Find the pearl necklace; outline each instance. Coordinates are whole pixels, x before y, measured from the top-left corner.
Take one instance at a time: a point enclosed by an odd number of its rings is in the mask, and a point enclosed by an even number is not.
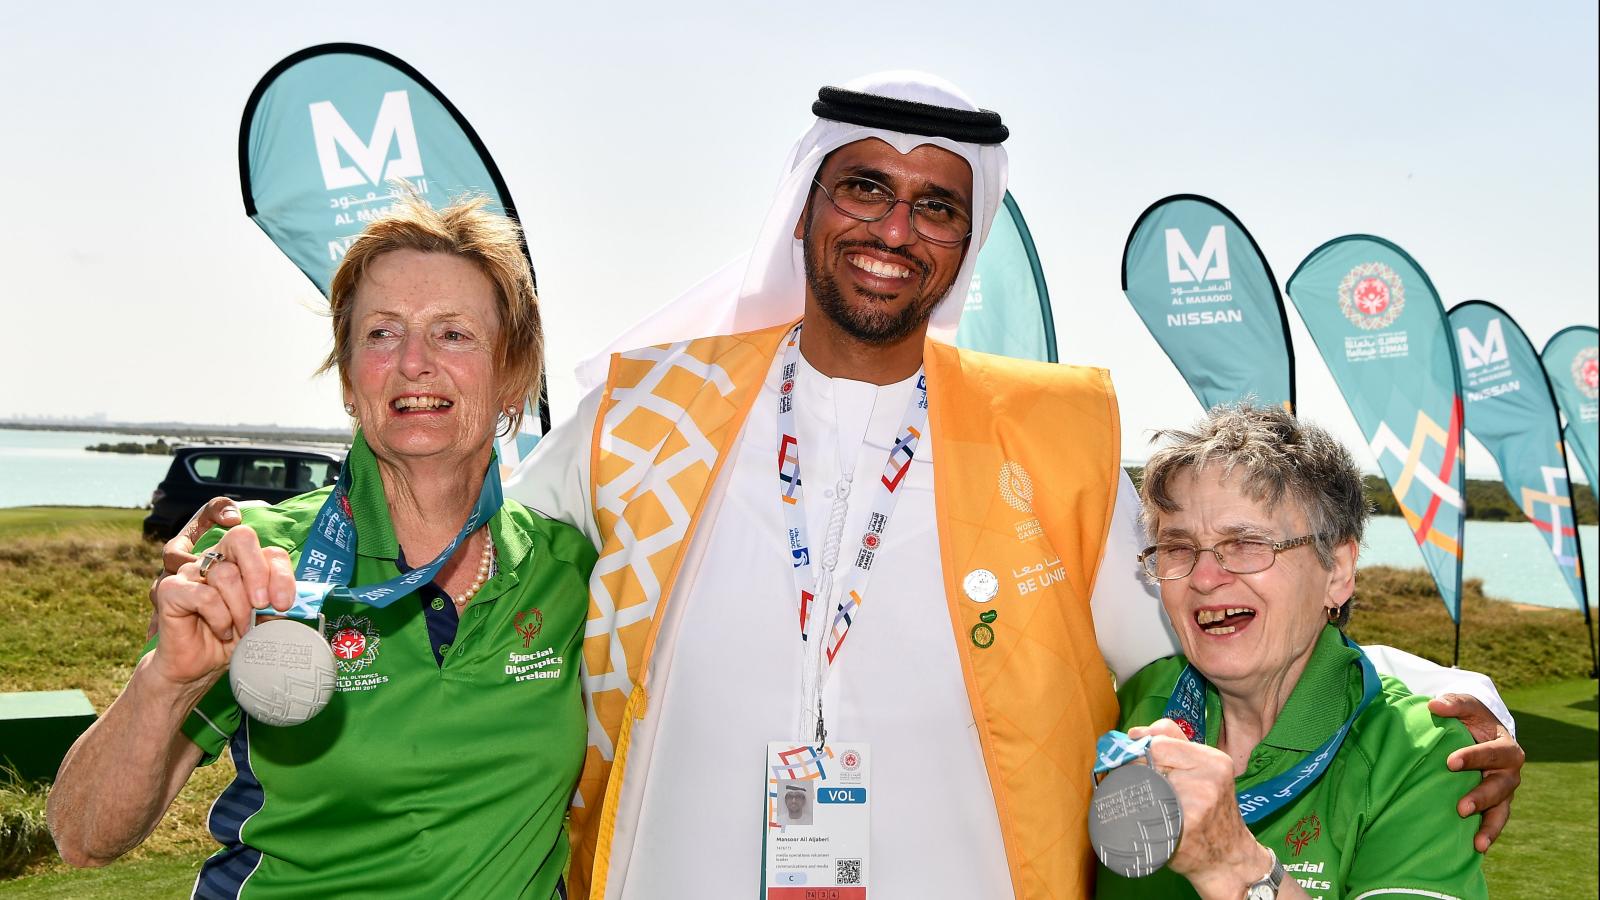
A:
[[[495,550],[492,535],[485,532],[485,546],[480,560],[480,564],[475,578],[464,593],[452,599],[458,611],[462,610],[478,592],[490,577],[495,555]]]

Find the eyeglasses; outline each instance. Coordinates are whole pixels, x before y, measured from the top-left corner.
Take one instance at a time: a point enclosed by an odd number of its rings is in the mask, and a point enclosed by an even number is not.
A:
[[[955,246],[971,234],[971,219],[969,214],[948,201],[931,197],[920,198],[914,201],[897,198],[890,188],[876,181],[858,176],[845,176],[837,181],[831,190],[816,179],[812,180],[841,214],[858,221],[877,222],[889,216],[897,204],[903,202],[909,204],[911,226],[918,235],[936,244]]]
[[[1320,535],[1312,534],[1287,540],[1272,542],[1249,539],[1230,539],[1221,541],[1210,547],[1199,548],[1188,544],[1174,543],[1155,544],[1142,551],[1138,558],[1147,574],[1158,581],[1182,579],[1192,573],[1201,553],[1210,552],[1215,556],[1222,569],[1234,574],[1252,574],[1266,570],[1274,564],[1278,554],[1284,551],[1308,544],[1317,539]]]

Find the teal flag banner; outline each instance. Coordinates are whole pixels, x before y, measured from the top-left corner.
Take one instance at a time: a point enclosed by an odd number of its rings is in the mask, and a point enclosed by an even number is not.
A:
[[[1287,283],[1287,291],[1362,430],[1405,518],[1456,628],[1459,647],[1464,472],[1462,449],[1462,408],[1454,345],[1438,295],[1426,273],[1403,249],[1381,238],[1352,234],[1325,243],[1305,258]]]
[[[1252,236],[1230,211],[1206,197],[1183,194],[1166,197],[1146,209],[1137,219],[1127,239],[1122,262],[1122,291],[1205,409],[1253,396],[1258,403],[1280,405],[1293,411],[1295,396],[1293,354],[1282,298],[1273,273]]]
[[[1031,235],[1012,195],[1008,191],[1003,198],[1004,213],[996,217],[976,264],[956,338],[959,347],[1018,358],[1050,362],[1058,362],[1054,325],[1047,286]]]
[[[1590,614],[1557,406],[1538,353],[1514,319],[1497,305],[1473,299],[1453,307],[1447,316],[1455,335],[1464,403],[1464,426],[1495,458],[1507,493],[1542,536],[1587,622]]]
[[[1565,438],[1568,447],[1578,460],[1591,488],[1600,491],[1600,483],[1597,479],[1597,447],[1600,443],[1600,362],[1597,358],[1597,329],[1589,326],[1571,326],[1556,333],[1546,344],[1541,354],[1542,362],[1560,407],[1566,417]]]
[[[458,110],[414,68],[386,52],[362,45],[341,43],[313,46],[283,59],[261,79],[247,101],[240,125],[238,158],[245,212],[326,296],[335,267],[363,228],[391,206],[391,180],[402,179],[427,201],[438,206],[466,193],[488,195],[493,210],[518,218],[509,191],[481,140]],[[513,468],[549,427],[549,408],[541,397],[537,416],[529,405],[522,432],[501,440],[502,465]]]

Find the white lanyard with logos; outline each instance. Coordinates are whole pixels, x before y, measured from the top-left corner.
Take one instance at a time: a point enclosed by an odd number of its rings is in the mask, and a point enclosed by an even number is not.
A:
[[[830,514],[820,574],[814,572],[807,530],[795,404],[795,380],[798,368],[801,325],[795,325],[785,343],[778,406],[778,486],[786,520],[792,568],[799,610],[800,636],[805,645],[801,677],[802,705],[799,736],[806,736],[806,718],[815,710],[815,740],[822,745],[827,740],[821,700],[828,675],[862,603],[875,560],[925,426],[928,408],[925,374],[919,369],[911,399],[885,462],[858,551],[841,575],[837,571],[851,478],[848,474],[839,483]],[[819,635],[816,603],[829,595],[837,598],[825,632]]]

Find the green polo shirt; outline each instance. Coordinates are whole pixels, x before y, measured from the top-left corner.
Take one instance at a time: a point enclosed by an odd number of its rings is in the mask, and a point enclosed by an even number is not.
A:
[[[1478,782],[1477,772],[1449,772],[1444,761],[1450,753],[1473,742],[1458,721],[1435,718],[1427,709],[1427,698],[1413,695],[1400,681],[1384,675],[1380,692],[1356,721],[1322,777],[1283,808],[1250,826],[1258,841],[1275,852],[1287,871],[1316,900],[1431,897],[1446,900],[1487,897],[1480,856],[1472,846],[1479,818],[1457,816],[1456,803]],[[1271,730],[1253,752],[1235,786],[1242,791],[1292,768],[1337,731],[1359,702],[1363,690],[1357,651],[1344,645],[1336,628],[1326,625],[1298,682]],[[1162,717],[1174,686],[1187,661],[1180,655],[1157,661],[1143,669],[1119,689],[1122,728],[1149,724]],[[1164,869],[1142,879],[1127,879],[1099,867],[1097,898],[1191,898],[1197,896],[1182,877]],[[1206,744],[1216,747],[1222,716],[1219,695],[1208,685],[1206,699]]]
[[[208,825],[223,847],[204,864],[195,888],[196,897],[291,898],[319,897],[554,898],[570,852],[563,821],[583,759],[587,722],[580,695],[580,646],[587,610],[587,579],[597,554],[582,533],[566,525],[546,520],[509,499],[490,523],[499,567],[455,624],[454,607],[434,584],[382,609],[331,599],[325,606],[326,628],[338,666],[336,693],[326,709],[307,723],[279,729],[242,716],[225,676],[190,716],[182,730],[206,752],[208,762],[228,746],[239,774],[212,807]],[[402,560],[371,450],[358,438],[347,462],[353,472],[350,500],[358,536],[354,584],[370,584],[396,577]],[[330,489],[323,489],[270,508],[244,510],[244,522],[256,529],[263,545],[283,547],[294,557]],[[213,531],[199,547],[214,543],[221,533]]]

